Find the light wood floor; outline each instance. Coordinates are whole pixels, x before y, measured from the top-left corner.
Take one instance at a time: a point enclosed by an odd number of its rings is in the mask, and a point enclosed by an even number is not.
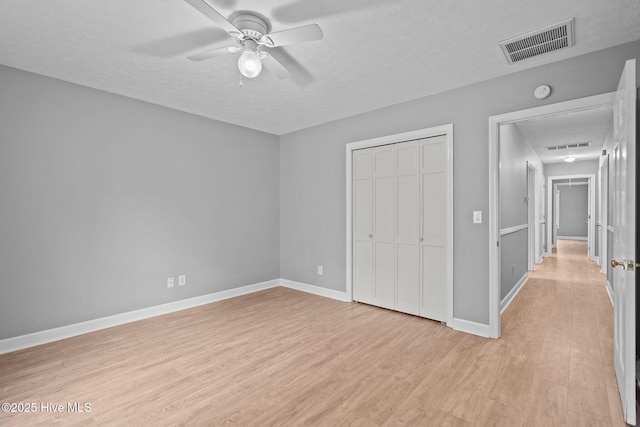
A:
[[[0,356],[0,402],[91,403],[91,413],[64,413],[8,414],[0,412],[0,424],[25,426],[46,423],[70,425],[294,425],[538,426],[624,426],[612,365],[612,311],[598,267],[587,261],[585,244],[560,241],[559,253],[539,266],[503,316],[503,338],[492,340],[454,331],[438,323],[361,304],[347,304],[283,288],[273,289]]]

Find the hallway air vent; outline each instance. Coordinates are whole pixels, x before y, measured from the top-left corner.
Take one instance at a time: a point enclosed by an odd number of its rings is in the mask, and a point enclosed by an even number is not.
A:
[[[562,145],[550,146],[546,147],[547,150],[552,151],[558,150],[571,149],[589,147],[591,144],[591,142],[584,142],[582,143],[570,144],[566,145]]]
[[[573,18],[560,23],[500,42],[499,44],[509,63],[510,64],[547,53],[565,48],[574,46],[573,27]]]

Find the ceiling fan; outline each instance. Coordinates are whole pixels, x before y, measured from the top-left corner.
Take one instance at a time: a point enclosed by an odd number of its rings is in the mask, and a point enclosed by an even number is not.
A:
[[[248,78],[255,78],[261,73],[263,63],[280,79],[290,76],[290,71],[262,48],[270,48],[323,39],[323,33],[316,23],[277,32],[269,33],[270,28],[266,19],[252,12],[244,12],[237,14],[230,22],[211,6],[207,0],[183,0],[228,33],[235,39],[235,45],[221,48],[212,49],[187,57],[191,60],[198,61],[206,60],[221,54],[241,52],[238,61],[238,67],[241,74]]]

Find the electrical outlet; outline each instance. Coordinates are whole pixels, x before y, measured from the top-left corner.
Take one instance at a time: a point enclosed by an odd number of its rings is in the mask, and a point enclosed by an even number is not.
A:
[[[167,280],[167,288],[173,288],[174,286],[174,277],[169,277]]]
[[[317,274],[319,275],[323,275],[323,266],[318,266],[317,269]]]
[[[186,275],[180,275],[179,278],[178,285],[181,286],[185,286],[186,284]]]

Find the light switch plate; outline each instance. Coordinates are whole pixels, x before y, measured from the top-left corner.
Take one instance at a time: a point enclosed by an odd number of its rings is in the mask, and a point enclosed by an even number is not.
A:
[[[473,211],[473,223],[476,224],[481,224],[482,222],[482,211]]]
[[[180,275],[178,279],[178,285],[181,286],[185,286],[186,284],[186,275]]]

